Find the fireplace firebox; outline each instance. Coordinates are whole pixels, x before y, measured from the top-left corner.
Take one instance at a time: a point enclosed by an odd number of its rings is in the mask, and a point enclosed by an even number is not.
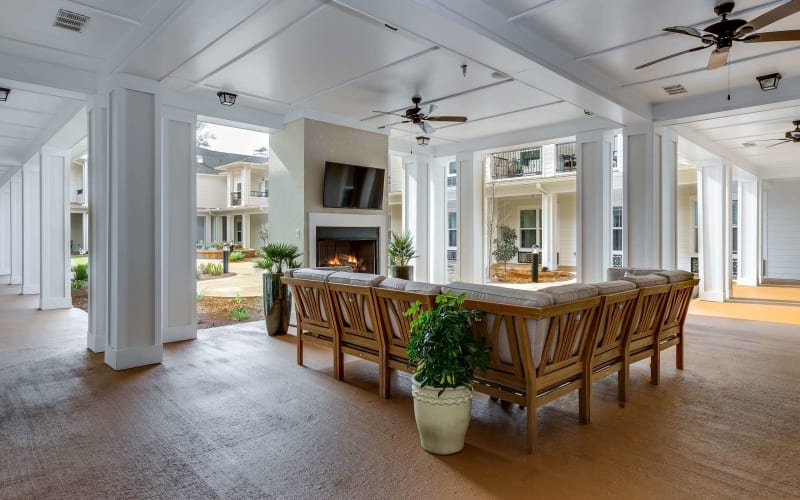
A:
[[[317,226],[316,231],[316,246],[317,266],[350,266],[356,272],[375,274],[377,269],[378,255],[379,227],[323,227]]]

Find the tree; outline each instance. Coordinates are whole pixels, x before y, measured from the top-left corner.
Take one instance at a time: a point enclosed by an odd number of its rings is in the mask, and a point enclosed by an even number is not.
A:
[[[216,139],[216,137],[211,130],[208,130],[209,124],[205,122],[197,122],[196,128],[196,132],[197,146],[205,148],[210,148],[210,141]]]
[[[493,241],[496,247],[492,253],[498,261],[504,263],[504,271],[507,271],[507,262],[517,254],[518,248],[516,245],[517,235],[515,230],[508,226],[504,225],[500,225],[497,227],[498,233],[498,237]]]

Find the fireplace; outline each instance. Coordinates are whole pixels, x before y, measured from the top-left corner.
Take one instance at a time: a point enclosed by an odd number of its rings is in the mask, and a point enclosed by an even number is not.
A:
[[[380,227],[336,227],[316,226],[316,266],[349,266],[356,272],[376,274],[378,265],[378,246]]]

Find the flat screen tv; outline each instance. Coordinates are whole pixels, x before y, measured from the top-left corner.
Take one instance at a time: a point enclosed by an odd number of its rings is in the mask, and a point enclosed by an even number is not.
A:
[[[326,162],[324,177],[323,206],[327,208],[342,208],[379,210],[383,208],[383,197],[385,170],[376,168],[351,165],[330,162]]]

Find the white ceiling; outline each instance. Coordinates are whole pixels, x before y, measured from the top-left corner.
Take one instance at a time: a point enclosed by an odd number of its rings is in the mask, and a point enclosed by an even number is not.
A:
[[[649,104],[679,102],[728,88],[728,70],[705,71],[708,52],[692,53],[637,72],[633,67],[653,58],[694,46],[693,38],[661,33],[663,26],[712,21],[714,0],[489,0],[460,3],[449,0],[371,0],[239,0],[222,4],[216,0],[6,0],[0,24],[0,53],[90,70],[99,74],[118,71],[160,81],[164,87],[181,95],[207,98],[222,89],[240,94],[236,105],[288,116],[327,116],[371,131],[394,120],[390,116],[374,114],[374,110],[398,112],[410,106],[413,94],[438,105],[437,114],[469,116],[465,124],[437,123],[432,145],[451,145],[585,118],[586,93],[561,88],[565,84],[537,63],[537,48],[525,46],[520,30],[541,36],[570,56],[563,66],[574,73],[602,75],[608,81],[573,81],[594,93],[606,87]],[[788,131],[792,119],[800,118],[800,110],[790,106],[741,119],[747,123],[727,123],[735,118],[683,122],[690,130],[757,165],[784,166],[790,172],[791,158],[782,147],[742,149],[741,143]],[[16,158],[26,150],[28,142],[74,101],[58,93],[31,95],[15,89],[8,104],[0,107],[0,157]],[[779,71],[785,80],[800,79],[800,43],[738,44],[733,49],[729,84],[735,89],[755,85],[754,76]],[[58,7],[92,16],[83,33],[72,33],[51,26]],[[738,0],[736,11],[745,11],[744,18],[751,19],[781,2],[762,0]],[[504,22],[478,30],[470,13],[476,5],[486,6]],[[410,140],[422,132],[401,124],[389,133],[399,141]],[[522,48],[516,53],[500,50],[496,41],[509,33]],[[398,20],[413,13],[410,23],[393,32],[376,12]],[[771,26],[769,30],[800,29],[800,13]],[[689,94],[668,97],[662,86],[683,83]],[[451,23],[431,26],[435,13]],[[500,68],[515,79],[492,76]],[[469,65],[466,77],[462,75],[461,64]]]

